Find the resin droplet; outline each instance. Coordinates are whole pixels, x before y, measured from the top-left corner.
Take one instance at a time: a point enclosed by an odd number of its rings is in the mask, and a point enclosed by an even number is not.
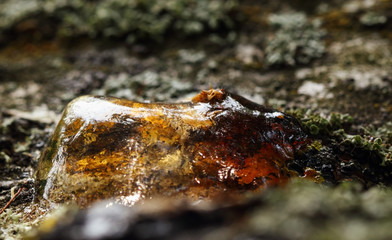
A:
[[[223,90],[201,91],[190,103],[171,104],[153,103],[141,103],[116,98],[88,96],[77,98],[67,106],[50,143],[40,160],[37,174],[38,192],[46,199],[53,203],[68,202],[75,202],[81,206],[86,206],[99,199],[111,198],[120,203],[131,205],[141,200],[155,196],[188,197],[193,199],[210,198],[219,193],[230,191],[254,190],[269,185],[279,184],[287,180],[290,174],[285,165],[287,161],[294,158],[295,152],[305,147],[308,140],[299,123],[293,118],[278,111],[261,106],[236,95],[228,93]]]

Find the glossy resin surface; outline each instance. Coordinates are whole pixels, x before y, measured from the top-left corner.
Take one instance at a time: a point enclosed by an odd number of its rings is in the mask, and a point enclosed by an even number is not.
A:
[[[132,205],[142,200],[155,197],[184,197],[194,199],[210,199],[221,193],[254,190],[283,183],[290,177],[290,172],[286,167],[286,163],[294,158],[297,151],[303,150],[309,140],[297,120],[281,112],[251,102],[241,97],[222,90],[210,90],[202,92],[193,98],[192,102],[175,104],[153,103],[142,103],[121,99],[106,97],[85,96],[76,99],[67,106],[51,140],[39,163],[36,179],[38,191],[43,197],[53,203],[74,202],[84,207],[99,199],[109,199],[127,205]]]

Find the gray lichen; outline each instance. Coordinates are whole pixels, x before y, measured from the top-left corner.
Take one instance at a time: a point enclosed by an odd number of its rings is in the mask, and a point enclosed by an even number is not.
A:
[[[171,77],[162,73],[158,73],[153,71],[148,70],[132,77],[125,73],[111,76],[106,80],[102,89],[96,90],[95,89],[94,94],[103,95],[107,95],[139,101],[144,101],[147,99],[152,102],[157,101],[170,101],[194,90],[191,83],[182,81],[174,77]]]
[[[87,35],[93,38],[103,37],[108,38],[117,37],[126,38],[128,42],[132,42],[136,40],[145,39],[162,40],[167,33],[171,31],[175,31],[177,35],[191,35],[196,34],[210,30],[216,30],[221,27],[229,28],[233,27],[234,22],[229,13],[239,4],[234,0],[227,1],[219,0],[170,0],[166,1],[150,0],[104,0],[92,1],[38,0],[27,1],[23,0],[8,0],[0,4],[0,33],[9,29],[15,28],[19,23],[29,19],[38,20],[48,18],[56,21],[50,21],[58,25],[55,29],[60,36],[69,36],[73,37],[83,35]]]
[[[300,64],[307,64],[313,59],[321,57],[325,52],[325,46],[322,39],[325,34],[325,32],[320,28],[321,22],[316,20],[311,21],[302,13],[288,13],[284,14],[274,14],[269,17],[269,24],[273,27],[277,29],[273,38],[268,43],[265,50],[266,54],[266,60],[268,65],[288,65],[292,66]]]
[[[18,235],[13,234],[16,232],[27,232],[28,230],[32,230],[30,225],[26,223],[24,224],[20,222],[21,213],[14,213],[11,209],[7,209],[4,213],[0,215],[0,239],[17,239]],[[7,227],[7,226],[11,226],[12,227]]]
[[[362,25],[369,26],[373,26],[385,24],[387,21],[387,17],[383,15],[376,12],[370,11],[365,13],[360,17],[360,22]]]
[[[203,61],[206,57],[206,53],[205,55],[204,51],[195,51],[184,49],[182,49],[178,51],[178,55],[181,61],[181,62],[186,63],[192,64],[197,63]]]

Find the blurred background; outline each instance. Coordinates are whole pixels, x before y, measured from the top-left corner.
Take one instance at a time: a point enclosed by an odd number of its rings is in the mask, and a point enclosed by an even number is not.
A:
[[[47,107],[57,113],[62,109],[65,103],[81,94],[96,94],[111,95],[141,101],[173,101],[210,87],[222,87],[244,95],[259,103],[264,103],[286,107],[298,106],[320,110],[348,112],[366,121],[380,121],[391,118],[385,115],[391,110],[389,94],[391,51],[391,2],[386,0],[346,1],[297,1],[173,0],[164,1],[150,0],[105,0],[77,1],[55,0],[3,0],[0,5],[0,96],[3,108],[13,108],[29,112]],[[371,115],[358,114],[358,109]]]
[[[316,114],[329,120],[332,113],[350,115],[350,129],[345,129],[346,133],[360,136],[349,154],[359,147],[374,146],[371,150],[385,159],[391,159],[392,129],[392,68],[392,0],[307,1],[303,0],[281,1],[253,0],[83,0],[0,0],[0,168],[0,207],[8,201],[10,188],[32,177],[39,156],[65,105],[74,98],[86,94],[114,96],[144,102],[171,102],[186,101],[202,89],[224,88],[261,104],[266,104],[284,111],[298,110],[302,112]],[[310,201],[296,212],[296,208],[303,199],[287,197],[293,190],[273,191],[262,198],[267,199],[263,208],[269,215],[247,215],[250,228],[244,227],[246,234],[232,233],[224,235],[244,239],[390,239],[392,234],[385,224],[392,221],[390,195],[378,189],[369,194],[352,186],[346,186],[329,189],[327,196],[317,187],[299,184],[298,193],[310,196]],[[21,220],[22,212],[16,222],[12,216],[2,216],[0,237],[13,237],[12,231],[21,232]],[[32,192],[23,194],[13,205],[15,209],[32,200]],[[340,129],[345,124],[333,129],[331,122],[327,122],[328,134],[323,135],[323,139],[338,138],[330,132]],[[329,150],[324,158],[335,159],[335,150]],[[312,131],[315,136],[323,131],[318,124]],[[268,227],[258,228],[259,224],[266,224],[268,216],[272,219]],[[375,138],[381,138],[381,146],[373,144]],[[277,211],[279,204],[284,205],[285,213]],[[334,141],[326,141],[324,146],[332,148],[329,144]],[[391,180],[371,183],[381,183],[388,185]],[[365,158],[361,164],[370,165]],[[329,214],[340,216],[339,221]],[[311,224],[321,219],[320,225]],[[299,225],[291,224],[297,218]],[[343,210],[342,215],[334,206]],[[328,202],[329,195],[335,196]],[[366,200],[377,204],[369,205]],[[324,164],[320,161],[320,170]]]

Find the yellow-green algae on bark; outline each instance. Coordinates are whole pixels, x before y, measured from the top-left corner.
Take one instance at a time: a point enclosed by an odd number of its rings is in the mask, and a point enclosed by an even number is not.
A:
[[[155,197],[185,197],[193,199],[208,199],[225,192],[256,190],[262,187],[280,184],[286,181],[291,175],[285,164],[294,158],[296,152],[304,148],[309,140],[298,122],[292,117],[249,101],[237,95],[221,90],[202,91],[191,102],[174,104],[156,103],[142,103],[108,97],[85,96],[75,99],[66,108],[49,145],[40,160],[36,177],[38,193],[45,199],[53,203],[74,202],[83,207],[97,200],[109,198],[126,205],[132,205],[141,200]]]

